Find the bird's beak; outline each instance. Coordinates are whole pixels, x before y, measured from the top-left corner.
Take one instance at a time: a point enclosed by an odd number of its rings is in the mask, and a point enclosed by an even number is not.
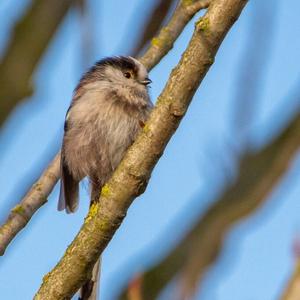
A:
[[[146,78],[143,80],[139,82],[144,85],[148,85],[148,84],[152,83],[152,80],[148,78]]]

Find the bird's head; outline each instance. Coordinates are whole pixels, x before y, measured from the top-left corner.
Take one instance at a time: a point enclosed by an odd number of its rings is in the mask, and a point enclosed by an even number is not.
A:
[[[96,91],[100,94],[107,93],[112,93],[109,97],[117,95],[121,99],[129,101],[131,103],[142,103],[144,104],[149,103],[148,86],[152,81],[148,77],[148,73],[144,65],[134,58],[129,56],[128,57],[122,56],[107,57],[99,61],[84,74],[75,90],[75,94],[74,99],[79,99],[86,91]]]
[[[104,81],[115,84],[120,84],[126,86],[136,87],[141,88],[141,87],[146,88],[152,81],[148,77],[148,73],[144,65],[134,58],[129,56],[128,57],[122,56],[111,57],[105,58],[97,62],[90,70],[87,74],[92,77],[96,77]]]

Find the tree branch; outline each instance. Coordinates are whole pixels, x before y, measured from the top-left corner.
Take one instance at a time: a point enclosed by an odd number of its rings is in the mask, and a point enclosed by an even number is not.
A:
[[[61,299],[69,299],[87,279],[90,275],[94,264],[120,225],[126,214],[128,208],[134,199],[144,191],[150,176],[151,172],[186,111],[191,100],[197,88],[213,62],[217,50],[228,31],[240,14],[246,3],[244,0],[214,0],[210,5],[205,15],[196,24],[193,36],[177,67],[173,70],[166,86],[158,99],[157,104],[143,130],[129,150],[111,178],[101,191],[100,201],[92,205],[81,229],[61,260],[52,271],[45,276],[41,287],[35,296],[34,300]]]
[[[32,94],[32,75],[50,41],[58,27],[74,0],[35,0],[25,15],[17,24],[14,31],[13,36],[0,63],[0,80],[1,84],[0,95],[0,126],[2,125],[10,113],[20,101]]]
[[[159,48],[155,45],[151,45],[146,53],[151,53],[139,58],[150,71],[167,53],[171,48],[171,46],[182,31],[184,27],[179,30],[177,24],[177,20],[181,25],[184,18],[186,25],[196,12],[206,6],[203,4],[208,2],[207,1],[199,0],[198,1],[194,1],[189,4],[185,4],[181,3],[176,9],[172,18],[173,21],[166,26],[170,32],[177,32],[168,38],[168,44],[164,45],[164,40],[161,38],[161,48]],[[29,218],[27,218],[23,225],[19,227],[18,222],[14,222],[14,218],[17,218],[15,214],[11,214],[5,223],[0,228],[0,255],[3,255],[8,245],[20,230],[25,227],[36,210],[44,204],[46,199],[51,192],[58,180],[52,182],[52,186],[39,184],[39,191],[42,197],[36,198],[35,208]],[[49,170],[51,169],[51,173],[58,178],[60,177],[59,161],[55,158],[50,164],[38,182],[41,181],[43,176],[47,176]],[[161,32],[158,36],[165,36]],[[190,19],[186,18],[188,14]],[[162,29],[163,32],[166,29]],[[25,200],[23,199],[21,203]]]

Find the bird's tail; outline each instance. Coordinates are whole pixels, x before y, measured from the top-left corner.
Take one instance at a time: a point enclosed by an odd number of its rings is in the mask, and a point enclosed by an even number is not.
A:
[[[91,278],[81,287],[79,291],[79,295],[80,295],[78,300],[99,300],[98,294],[99,294],[100,279],[101,267],[101,255],[95,264],[93,269]],[[101,184],[97,184],[96,181],[91,180],[91,204],[98,200],[100,195],[101,188]]]
[[[100,284],[99,283],[100,279],[101,263],[101,257],[100,257],[95,264],[93,269],[91,278],[81,287],[79,291],[79,295],[80,295],[78,300],[97,300],[99,299],[98,294],[99,296],[99,288]]]
[[[72,213],[76,211],[78,206],[78,202],[79,184],[78,180],[74,179],[74,178],[65,162],[63,154],[61,154],[61,179],[60,192],[58,206],[58,210],[60,211],[65,209],[67,213]]]

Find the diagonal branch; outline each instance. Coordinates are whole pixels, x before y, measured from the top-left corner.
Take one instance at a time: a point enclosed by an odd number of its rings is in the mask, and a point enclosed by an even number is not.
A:
[[[13,36],[0,63],[0,81],[1,85],[0,94],[0,126],[2,125],[10,113],[15,107],[19,103],[26,97],[30,96],[32,92],[32,75],[48,45],[50,40],[53,36],[68,10],[75,0],[35,0],[25,15],[17,24],[14,30]]]
[[[225,36],[240,14],[246,3],[244,0],[214,0],[210,5],[205,15],[196,23],[194,33],[186,50],[177,66],[172,72],[166,86],[158,99],[157,104],[143,130],[129,150],[109,181],[102,189],[99,201],[92,205],[83,225],[76,237],[67,250],[64,256],[52,271],[45,276],[42,285],[33,299],[37,300],[58,299],[69,299],[89,277],[96,261],[111,239],[125,217],[128,208],[136,197],[144,191],[152,171],[168,142],[174,133],[186,111],[197,88],[212,64],[216,53]]]
[[[186,0],[180,3],[176,9],[170,23],[164,28],[162,30],[158,37],[160,41],[160,48],[155,45],[151,45],[144,57],[139,58],[150,71],[167,53],[171,49],[173,44],[184,28],[184,27],[197,11],[207,6],[208,0],[204,0],[192,1],[189,5]],[[37,209],[42,206],[54,187],[60,177],[59,166],[59,162],[56,158],[50,164],[48,168],[41,177],[38,182],[43,182],[43,184],[39,184],[39,194],[42,196],[37,198],[33,210],[31,210],[31,214],[27,213],[27,218],[21,222],[19,218],[14,214],[10,214],[9,218],[5,222],[0,228],[0,255],[3,255],[8,245],[21,229],[25,227]],[[57,179],[50,182],[43,180],[43,177],[47,177],[49,168],[51,169],[51,172]],[[169,35],[168,42],[165,42],[164,36],[166,36],[166,33],[161,33],[168,28],[168,32],[176,32],[176,34]],[[22,209],[26,195],[19,205]]]
[[[47,197],[50,193],[57,182],[59,178],[60,152],[49,165],[38,180],[32,187],[19,204],[14,207],[11,211],[4,225],[0,227],[0,255],[3,255],[7,246],[16,235],[19,231],[23,229],[29,221],[34,213],[44,204],[47,202]]]

